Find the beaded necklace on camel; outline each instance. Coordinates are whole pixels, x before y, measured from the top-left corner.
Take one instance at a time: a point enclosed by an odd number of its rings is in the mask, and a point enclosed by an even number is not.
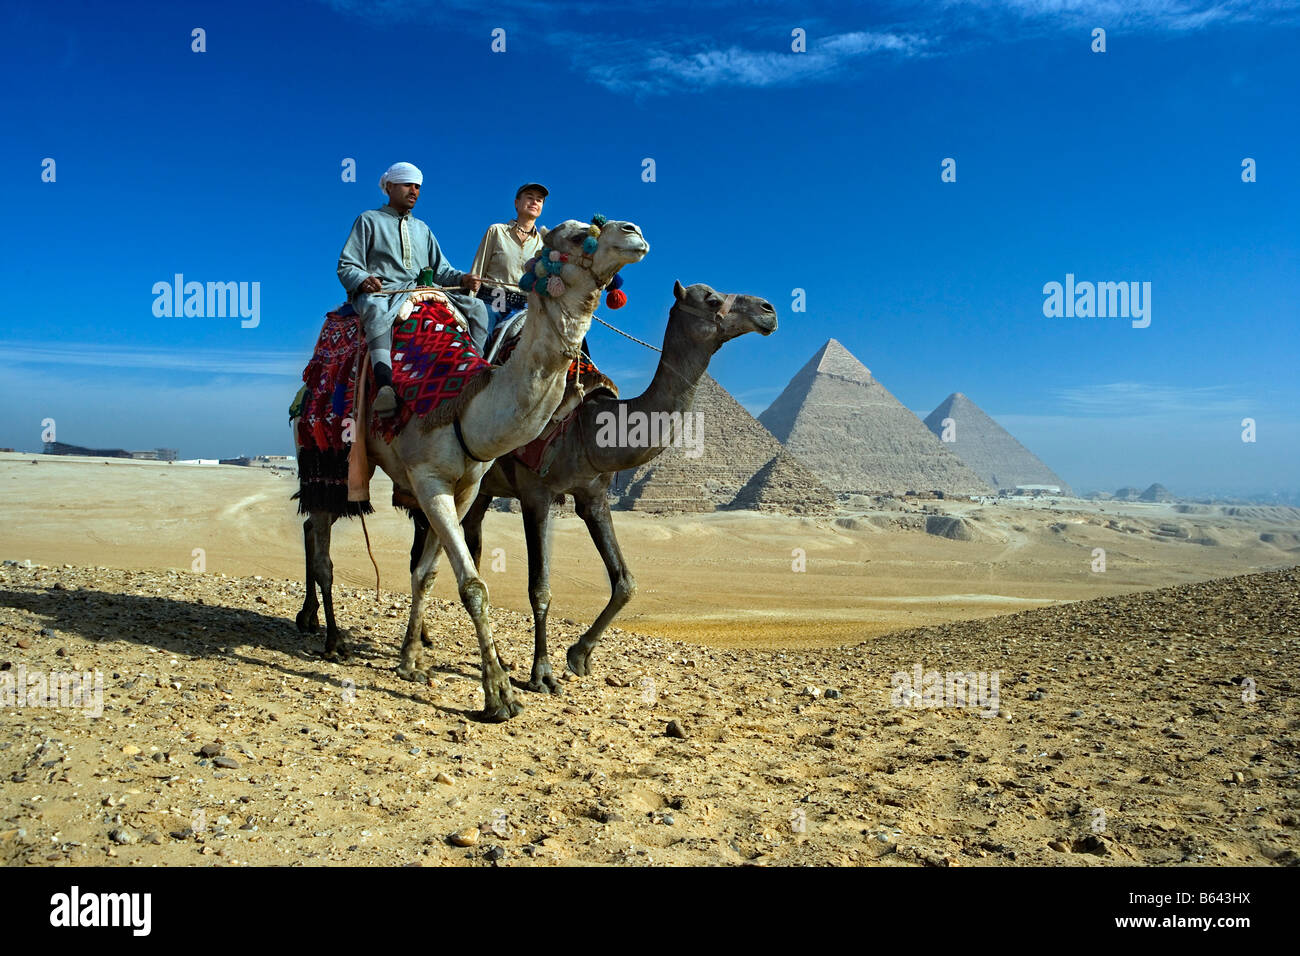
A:
[[[593,216],[582,244],[582,255],[562,253],[544,245],[542,254],[529,259],[518,284],[524,292],[533,291],[544,297],[559,297],[565,293],[566,287],[560,275],[564,264],[571,263],[590,271],[593,263],[593,256],[598,246],[598,238],[607,220],[605,216],[598,214]],[[616,273],[605,287],[610,290],[606,297],[606,306],[613,310],[623,307],[627,301],[627,296],[621,289],[623,282],[622,276]]]

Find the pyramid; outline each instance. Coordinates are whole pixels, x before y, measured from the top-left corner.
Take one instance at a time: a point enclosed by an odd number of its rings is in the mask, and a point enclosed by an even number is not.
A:
[[[832,337],[791,380],[782,393],[757,419],[832,491],[869,493],[941,490],[953,494],[991,494],[994,490],[925,428],[924,424],[873,377],[871,371]]]
[[[698,383],[691,410],[702,412],[703,454],[688,458],[686,449],[670,446],[649,463],[617,475],[613,489],[619,496],[618,507],[644,511],[712,511],[718,509],[740,509],[805,514],[828,514],[834,510],[834,496],[811,472],[791,455],[712,377],[705,374]]]
[[[927,428],[942,440],[944,419],[952,419],[954,441],[943,443],[984,480],[997,489],[1013,489],[1019,485],[1057,485],[1065,495],[1073,495],[1069,486],[1047,466],[962,393],[957,392],[946,399],[923,421]]]

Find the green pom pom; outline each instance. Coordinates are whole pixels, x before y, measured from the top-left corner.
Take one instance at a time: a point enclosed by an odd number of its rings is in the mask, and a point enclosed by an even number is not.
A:
[[[602,227],[608,222],[607,217],[601,214],[597,214],[592,217],[591,222],[598,227]]]

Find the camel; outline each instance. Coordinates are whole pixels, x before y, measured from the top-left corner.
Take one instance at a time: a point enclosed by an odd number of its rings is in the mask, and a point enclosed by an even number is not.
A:
[[[627,421],[635,421],[635,413],[688,413],[697,387],[714,353],[727,341],[754,330],[768,336],[777,326],[776,310],[765,299],[747,295],[724,296],[703,283],[684,288],[677,282],[659,364],[650,384],[640,396],[625,400],[597,395],[580,405],[577,419],[556,441],[558,448],[543,478],[510,455],[498,459],[482,481],[478,493],[463,522],[465,540],[477,565],[481,555],[481,523],[494,497],[518,498],[522,507],[529,566],[529,594],[534,620],[535,653],[528,690],[560,692],[547,653],[546,626],[550,602],[549,567],[551,544],[551,504],[569,493],[605,565],[611,582],[611,597],[601,613],[566,653],[568,669],[580,677],[590,673],[592,652],[610,623],[635,594],[636,582],[622,555],[612,523],[607,496],[614,473],[642,465],[658,456],[666,446],[633,447],[598,443],[599,421],[618,420],[619,404],[626,406]],[[416,543],[424,534],[417,515]]]
[[[390,445],[369,431],[365,446],[371,461],[387,472],[399,494],[415,499],[427,529],[419,555],[412,553],[412,603],[397,673],[408,681],[427,682],[431,678],[424,659],[424,614],[433,587],[439,555],[446,551],[457,581],[459,596],[473,623],[479,644],[485,702],[482,719],[495,722],[509,720],[524,706],[516,699],[494,642],[488,615],[488,590],[467,547],[460,524],[493,460],[532,440],[540,433],[562,400],[569,364],[576,358],[603,289],[622,266],[640,261],[650,249],[635,223],[609,220],[600,229],[596,251],[587,257],[581,248],[590,224],[570,219],[543,235],[548,248],[570,256],[559,274],[565,287],[562,295],[543,297],[534,290],[528,294],[530,318],[510,363],[481,373],[491,377],[463,406],[453,422],[434,426],[413,417]],[[326,657],[344,659],[348,653],[335,622],[332,601],[332,563],[329,556],[330,528],[336,516],[326,511],[312,511],[304,523],[308,596],[296,619],[300,631],[316,630],[316,585],[320,585],[326,616]]]

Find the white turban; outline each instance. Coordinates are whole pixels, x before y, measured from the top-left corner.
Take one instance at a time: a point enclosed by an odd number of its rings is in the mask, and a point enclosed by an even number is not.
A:
[[[422,184],[423,176],[421,171],[411,163],[399,162],[389,167],[381,177],[379,185],[381,190],[385,192],[387,185],[405,183]]]

